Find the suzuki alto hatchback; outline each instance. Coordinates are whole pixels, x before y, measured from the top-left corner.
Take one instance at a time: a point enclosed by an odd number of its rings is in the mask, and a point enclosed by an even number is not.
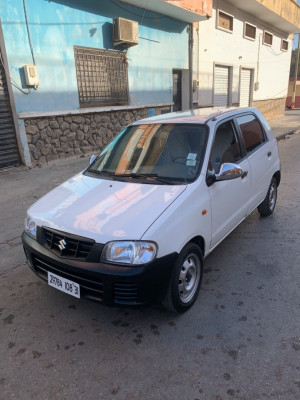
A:
[[[277,143],[268,124],[259,111],[253,108],[245,108],[212,113],[193,111],[163,115],[135,122],[127,127],[109,143],[97,157],[93,157],[88,168],[59,186],[36,202],[28,211],[22,240],[30,268],[51,286],[78,298],[84,297],[109,305],[139,305],[147,303],[160,302],[173,311],[183,312],[190,308],[197,299],[203,273],[203,259],[242,221],[257,207],[261,215],[268,216],[274,211],[281,174]]]

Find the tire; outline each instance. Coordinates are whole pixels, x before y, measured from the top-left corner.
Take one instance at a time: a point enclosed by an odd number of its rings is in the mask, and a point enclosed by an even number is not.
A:
[[[179,255],[173,270],[166,296],[165,297],[162,303],[165,308],[178,313],[182,313],[188,310],[193,305],[197,298],[199,291],[203,273],[203,256],[200,247],[193,243],[188,243],[183,249]]]
[[[275,178],[273,177],[266,196],[263,202],[257,207],[258,211],[261,215],[262,216],[268,216],[272,214],[275,208],[277,197],[277,182]]]

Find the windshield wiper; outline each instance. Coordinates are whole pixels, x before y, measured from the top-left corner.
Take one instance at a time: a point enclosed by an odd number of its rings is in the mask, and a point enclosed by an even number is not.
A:
[[[115,175],[111,172],[106,170],[102,170],[92,169],[89,168],[85,171],[97,174],[98,174],[102,175],[101,174],[110,176],[114,176]]]
[[[115,178],[121,177],[122,178],[128,178],[145,179],[149,178],[155,180],[155,181],[170,185],[174,184],[174,182],[173,181],[161,178],[156,174],[150,174],[152,173],[147,174],[135,173],[131,173],[129,174],[117,174],[111,175]]]

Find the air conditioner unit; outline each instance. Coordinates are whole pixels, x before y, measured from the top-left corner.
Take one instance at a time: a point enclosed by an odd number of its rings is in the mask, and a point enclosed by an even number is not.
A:
[[[122,18],[118,17],[120,18],[115,18],[113,21],[113,45],[115,46],[121,44],[126,47],[128,47],[139,44],[138,43],[138,22],[129,20]]]

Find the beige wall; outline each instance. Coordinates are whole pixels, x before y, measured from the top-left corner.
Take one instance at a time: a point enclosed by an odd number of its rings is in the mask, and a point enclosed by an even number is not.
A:
[[[203,16],[211,16],[212,10],[212,0],[183,0],[177,1],[169,0],[165,0],[166,2],[174,5],[178,7],[182,8],[195,12],[200,15]]]
[[[289,82],[288,91],[288,95],[286,96],[292,96],[294,84],[294,82],[292,81]],[[300,96],[300,80],[298,80],[296,84],[296,96]]]
[[[267,8],[279,15],[286,20],[290,22],[300,28],[300,7],[295,0],[255,0],[259,3],[260,3]]]

